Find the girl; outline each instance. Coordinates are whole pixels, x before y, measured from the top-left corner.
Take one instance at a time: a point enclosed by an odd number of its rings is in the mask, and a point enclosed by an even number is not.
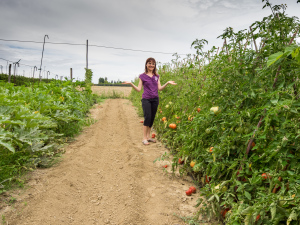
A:
[[[130,84],[136,91],[140,92],[143,86],[144,91],[142,95],[142,105],[144,116],[143,139],[142,143],[145,145],[149,145],[149,142],[157,142],[153,139],[150,139],[150,133],[158,107],[159,101],[158,91],[162,91],[168,84],[176,85],[175,81],[169,81],[162,86],[161,87],[159,76],[156,71],[156,62],[154,58],[147,58],[145,65],[145,72],[139,76],[139,82],[137,87],[133,83],[126,81],[125,84]]]

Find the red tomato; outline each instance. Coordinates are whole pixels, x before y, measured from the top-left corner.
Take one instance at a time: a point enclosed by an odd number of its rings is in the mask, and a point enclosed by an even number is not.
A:
[[[260,214],[258,214],[256,218],[256,220],[257,222],[260,218]]]
[[[145,121],[141,120],[140,123],[143,123]]]
[[[205,177],[205,182],[208,183],[211,181],[211,177],[207,177],[207,174]]]
[[[193,195],[192,194],[192,190],[190,189],[186,191],[186,195],[189,196]]]
[[[185,162],[181,160],[181,159],[180,157],[178,161],[179,164],[183,164]]]
[[[155,138],[156,134],[155,136],[155,133],[152,133],[152,138]]]
[[[196,193],[196,188],[193,186],[192,185],[189,189],[193,192],[191,193]]]
[[[269,175],[265,173],[264,173],[261,175],[263,180],[267,180],[265,179],[269,178]]]
[[[167,165],[162,166],[165,168],[166,168],[169,166]]]
[[[231,209],[227,208],[225,210],[224,208],[221,212],[221,213],[224,219],[226,215],[226,213]]]

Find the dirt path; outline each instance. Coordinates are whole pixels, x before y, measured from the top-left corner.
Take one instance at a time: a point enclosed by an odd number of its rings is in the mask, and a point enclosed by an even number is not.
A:
[[[134,224],[157,225],[164,224],[168,225],[185,224],[174,213],[181,216],[191,216],[197,210],[193,207],[196,203],[197,195],[186,196],[185,192],[192,184],[191,180],[170,175],[161,167],[166,164],[171,165],[168,161],[162,161],[152,162],[167,150],[159,143],[153,143],[149,146],[143,146],[141,142],[142,138],[142,126],[135,110],[130,101],[125,99],[108,99],[100,106],[95,107],[92,111],[93,117],[98,121],[89,127],[67,147],[62,162],[56,166],[49,169],[35,171],[29,183],[30,188],[16,197],[17,201],[14,206],[7,206],[0,214],[4,214],[6,223],[12,225],[42,225],[51,224],[55,225],[76,224]]]

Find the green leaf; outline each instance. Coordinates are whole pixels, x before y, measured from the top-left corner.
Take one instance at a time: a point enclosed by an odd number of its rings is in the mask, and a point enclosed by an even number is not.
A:
[[[254,207],[250,206],[248,207],[241,212],[242,215],[247,215],[252,214],[253,210],[253,208]]]
[[[244,193],[246,197],[250,200],[251,200],[251,194],[249,192],[245,191]]]
[[[298,46],[296,45],[292,45],[287,47],[286,46],[284,54],[285,56],[289,56],[291,54],[295,52],[295,49],[296,51]]]
[[[267,67],[268,67],[274,63],[278,60],[283,56],[283,52],[277,52],[277,53],[270,55],[267,62]]]
[[[293,210],[289,216],[288,220],[287,221],[287,225],[291,225],[290,224],[292,220],[297,220],[297,214],[295,210]]]
[[[275,106],[278,102],[278,99],[273,99],[269,101],[271,101],[271,104],[272,102]]]
[[[219,199],[219,196],[216,194],[215,193],[215,197],[219,203],[220,200]]]
[[[213,200],[215,197],[215,195],[212,195],[207,201],[209,202]]]
[[[14,153],[15,153],[15,149],[14,148],[11,144],[3,142],[0,140],[0,145],[1,145],[9,150]]]
[[[269,206],[271,207],[271,212],[272,220],[275,218],[276,214],[276,205],[277,204],[273,203]]]

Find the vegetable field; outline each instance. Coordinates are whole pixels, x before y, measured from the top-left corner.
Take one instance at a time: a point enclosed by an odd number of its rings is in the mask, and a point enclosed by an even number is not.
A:
[[[54,81],[47,83],[43,82],[28,86],[16,86],[2,81],[0,84],[0,193],[5,192],[12,184],[16,184],[22,185],[24,181],[19,177],[27,171],[37,167],[47,167],[54,163],[55,155],[60,153],[61,146],[71,138],[80,132],[83,126],[89,124],[86,116],[90,108],[96,101],[96,97],[91,92],[90,88],[86,88],[82,91],[77,90],[85,84],[78,82],[70,82],[72,81],[58,82]]]
[[[300,45],[295,42],[299,36],[299,18],[286,16],[284,5],[269,6],[273,10],[271,15],[253,23],[249,30],[234,31],[229,27],[218,37],[224,40],[223,48],[214,47],[208,51],[203,51],[207,41],[203,39],[194,41],[192,45],[197,51],[197,55],[181,59],[176,55],[173,61],[160,67],[161,84],[173,79],[178,85],[166,88],[160,95],[160,104],[154,126],[159,138],[173,153],[173,168],[179,167],[182,174],[190,174],[201,189],[201,195],[206,198],[199,198],[199,214],[205,214],[207,219],[216,218],[227,224],[300,224],[300,127],[299,123],[300,101]],[[141,93],[131,92],[131,100],[140,107]]]

